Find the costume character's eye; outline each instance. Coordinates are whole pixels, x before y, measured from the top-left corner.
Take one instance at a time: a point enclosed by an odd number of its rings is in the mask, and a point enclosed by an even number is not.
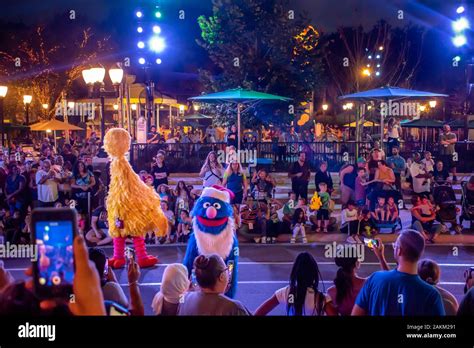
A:
[[[215,203],[213,204],[214,208],[218,209],[217,210],[221,208],[221,205],[219,203]]]
[[[203,205],[203,208],[207,208],[210,207],[211,204],[209,202],[205,202]]]

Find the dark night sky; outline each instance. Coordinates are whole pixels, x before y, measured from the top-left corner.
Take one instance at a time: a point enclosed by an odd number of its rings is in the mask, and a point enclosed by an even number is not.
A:
[[[290,0],[290,8],[294,7],[295,13],[305,12],[319,30],[326,33],[334,31],[339,27],[361,25],[368,29],[382,18],[395,26],[403,26],[409,22],[433,28],[446,28],[450,21],[445,14],[452,13],[459,1],[451,0]],[[70,10],[75,10],[78,17],[82,17],[96,25],[104,32],[111,33],[113,40],[121,46],[119,54],[126,56],[131,45],[136,45],[134,15],[134,11],[142,1],[133,0],[0,0],[0,21],[22,22],[26,24],[37,24],[50,19],[54,16],[64,15]],[[168,25],[163,27],[168,46],[163,60],[162,72],[196,72],[197,68],[210,65],[205,52],[194,41],[199,37],[200,31],[196,20],[199,15],[210,15],[212,10],[212,0],[154,0],[153,3],[160,3],[166,11],[164,20]],[[186,11],[186,20],[178,20],[178,13],[181,9]],[[397,19],[399,9],[404,11],[404,20]],[[448,33],[445,39],[449,40]]]

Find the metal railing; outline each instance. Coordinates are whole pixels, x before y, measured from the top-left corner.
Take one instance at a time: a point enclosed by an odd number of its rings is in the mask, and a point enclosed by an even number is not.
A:
[[[318,164],[322,161],[328,161],[329,171],[338,171],[343,164],[355,162],[357,150],[359,156],[367,156],[373,147],[371,142],[363,142],[348,141],[344,142],[286,142],[282,143],[272,142],[255,142],[242,144],[241,152],[247,152],[247,158],[257,158],[257,166],[264,166],[271,171],[288,171],[290,165],[297,160],[300,151],[304,151],[313,170],[317,168]],[[163,151],[166,156],[165,160],[168,168],[171,172],[199,172],[209,152],[216,151],[219,156],[225,156],[227,147],[226,143],[209,143],[205,144],[181,143],[173,143],[171,144],[132,144],[130,155],[130,161],[135,171],[149,170],[152,162],[158,151]],[[459,172],[470,173],[474,171],[474,142],[458,142],[455,146],[458,160],[457,165]],[[400,153],[405,159],[411,156],[415,152],[430,151],[435,159],[438,155],[439,147],[438,143],[432,143],[411,141],[400,143]],[[390,155],[385,144],[384,149],[388,157]]]

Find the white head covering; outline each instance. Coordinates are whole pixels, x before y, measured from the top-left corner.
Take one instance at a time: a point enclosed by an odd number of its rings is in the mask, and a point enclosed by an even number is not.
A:
[[[162,310],[163,300],[165,300],[170,303],[177,304],[189,288],[190,284],[187,268],[183,264],[175,263],[167,266],[163,274],[161,287],[159,292],[154,297],[151,307],[156,315],[160,315]]]

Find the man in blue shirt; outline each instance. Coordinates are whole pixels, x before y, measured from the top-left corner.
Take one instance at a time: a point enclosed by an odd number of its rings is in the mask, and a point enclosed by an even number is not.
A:
[[[423,236],[414,230],[405,230],[399,236],[394,244],[394,256],[398,265],[395,270],[374,272],[366,281],[357,298],[352,313],[353,317],[366,315],[375,316],[444,316],[445,312],[442,300],[438,291],[432,286],[423,281],[417,274],[417,263],[423,253],[425,244]],[[380,248],[373,249],[377,253],[381,253],[381,261],[384,265],[384,268],[388,270],[383,253],[383,246],[379,240]]]
[[[403,157],[399,155],[399,149],[397,146],[393,146],[395,147],[392,147],[392,156],[388,157],[386,161],[388,166],[393,170],[395,177],[395,185],[400,192],[401,192],[401,174],[403,170],[405,170],[406,166],[406,162],[404,158]]]

